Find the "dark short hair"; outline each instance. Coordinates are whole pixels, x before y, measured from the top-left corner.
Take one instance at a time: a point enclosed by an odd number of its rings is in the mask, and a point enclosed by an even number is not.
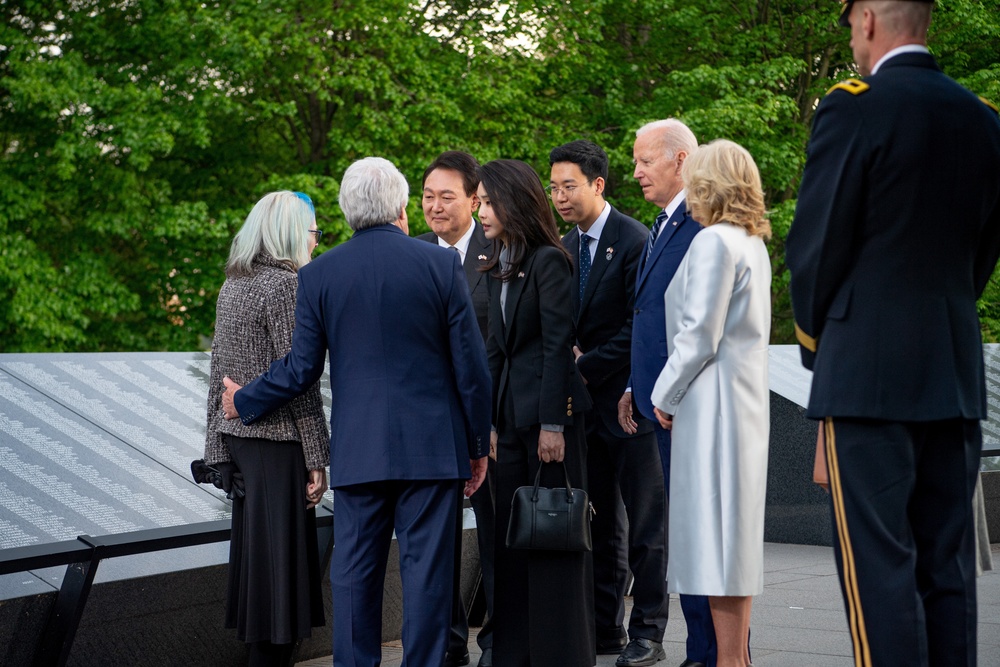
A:
[[[508,280],[516,274],[530,251],[545,245],[557,248],[570,263],[569,254],[562,245],[551,207],[538,175],[528,164],[515,160],[502,159],[492,161],[482,166],[479,171],[483,188],[488,196],[493,210],[504,229],[509,253],[506,270],[498,265],[501,243],[495,243],[493,255],[481,270],[494,270],[492,275],[504,281]]]
[[[591,141],[583,140],[575,140],[552,149],[549,156],[550,166],[558,162],[569,162],[578,165],[585,176],[590,180],[600,177],[607,181],[609,160],[607,155],[601,147]]]
[[[445,169],[457,172],[462,178],[465,195],[470,196],[476,193],[479,183],[479,164],[475,157],[465,152],[459,151],[446,151],[439,155],[424,171],[422,181],[422,189],[430,173],[437,169]]]

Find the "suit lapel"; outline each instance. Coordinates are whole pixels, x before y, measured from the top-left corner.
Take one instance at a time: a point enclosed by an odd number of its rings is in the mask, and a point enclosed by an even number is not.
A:
[[[597,250],[593,258],[590,272],[582,301],[579,305],[578,314],[582,314],[588,306],[609,264],[614,260],[619,233],[620,223],[617,210],[612,207],[597,244]]]
[[[488,259],[490,255],[490,241],[486,238],[481,224],[474,220],[474,227],[463,265],[471,294],[484,278],[484,273],[478,270]]]
[[[513,331],[513,325],[517,307],[524,287],[527,281],[535,255],[534,250],[525,259],[519,270],[510,280],[508,286],[508,290],[505,308],[505,331],[506,339],[510,341]]]
[[[496,343],[504,353],[504,356],[508,356],[508,351],[506,341],[506,326],[503,320],[503,310],[500,304],[500,292],[502,285],[498,280],[487,283],[490,294],[490,300],[488,321],[489,335],[496,340]]]
[[[648,275],[651,267],[655,264],[659,256],[667,245],[680,224],[685,221],[687,216],[686,209],[686,201],[682,200],[674,212],[664,223],[658,235],[651,254],[645,261],[641,269],[636,287],[638,291]]]

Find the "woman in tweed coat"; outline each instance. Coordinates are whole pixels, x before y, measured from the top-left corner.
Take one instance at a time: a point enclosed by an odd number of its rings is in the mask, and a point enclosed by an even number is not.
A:
[[[312,627],[324,626],[314,509],[327,489],[326,468],[329,462],[329,437],[318,383],[302,396],[250,427],[237,420],[224,421],[221,400],[224,375],[245,384],[267,369],[271,362],[284,356],[291,347],[298,268],[307,263],[319,237],[312,203],[306,195],[286,191],[268,194],[255,205],[233,241],[218,302],[208,398],[205,462],[221,470],[226,490],[230,490],[234,473],[243,476],[245,497],[233,497],[231,550],[225,627],[236,628],[238,638],[250,646],[250,665],[288,665],[296,639],[310,636]]]

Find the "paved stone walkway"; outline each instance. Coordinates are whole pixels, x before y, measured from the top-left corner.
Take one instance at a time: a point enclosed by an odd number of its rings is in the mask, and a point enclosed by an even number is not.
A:
[[[755,667],[853,667],[854,663],[831,548],[767,543],[765,547],[765,591],[754,600],[751,624],[751,650]],[[994,570],[981,577],[978,582],[979,616],[979,667],[1000,667],[1000,571]],[[684,646],[686,631],[678,600],[674,596],[670,603],[670,616],[664,641],[667,659],[659,664],[665,667],[677,667],[685,659]],[[402,659],[402,647],[397,641],[383,646],[383,667],[400,667]],[[328,657],[299,663],[299,667],[328,667],[332,662]],[[473,638],[469,644],[472,667],[477,665],[479,650]],[[598,667],[613,667],[616,656],[598,656]],[[993,551],[994,566],[1000,569],[1000,544],[994,544]]]

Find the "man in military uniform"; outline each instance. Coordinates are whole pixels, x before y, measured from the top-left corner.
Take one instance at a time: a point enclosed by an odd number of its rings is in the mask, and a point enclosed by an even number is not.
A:
[[[916,0],[863,0],[846,2],[840,23],[851,28],[851,46],[862,78],[834,85],[817,108],[795,218],[786,244],[796,328],[804,365],[814,371],[807,416],[823,421],[835,530],[835,552],[857,665],[976,665],[977,612],[971,502],[981,451],[979,420],[986,417],[983,357],[976,305],[1000,254],[1000,121],[997,110],[943,75],[925,45],[933,2]]]

